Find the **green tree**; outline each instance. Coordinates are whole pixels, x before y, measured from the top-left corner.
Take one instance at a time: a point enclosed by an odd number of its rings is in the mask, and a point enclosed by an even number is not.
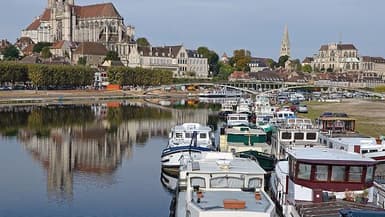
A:
[[[41,52],[41,57],[45,59],[51,58],[52,56],[52,54],[49,47],[44,47]]]
[[[3,56],[4,54],[4,59],[9,60],[15,60],[19,59],[19,50],[13,45],[11,45],[4,49]]]
[[[248,66],[251,60],[251,52],[243,49],[239,49],[241,50],[236,50],[233,52],[233,56],[231,62],[233,63],[233,67],[237,70],[244,71],[249,71],[250,69]]]
[[[225,81],[228,80],[228,76],[234,71],[234,69],[230,64],[220,63],[219,64],[219,72],[215,78],[214,76],[215,80],[221,81]]]
[[[269,67],[269,68],[273,69],[277,67],[278,63],[274,61],[274,60],[269,58],[268,60],[267,58],[267,64]]]
[[[150,45],[149,41],[144,37],[140,37],[142,38],[138,38],[136,41],[138,45],[138,46],[143,47],[149,47]]]
[[[87,58],[85,57],[79,57],[78,61],[77,62],[78,65],[83,65],[84,67],[87,63]]]
[[[311,66],[308,64],[307,64],[303,66],[302,69],[305,73],[306,72],[311,73],[313,71]]]
[[[213,73],[213,75],[216,75],[218,73],[219,69],[218,63],[219,59],[219,58],[218,54],[214,51],[210,50],[206,47],[204,47],[202,46],[197,49],[198,54],[202,55],[203,57],[208,59],[209,71]]]
[[[108,51],[107,56],[106,54],[105,60],[119,61],[120,60],[119,55],[116,51]]]
[[[285,66],[286,61],[289,59],[289,56],[285,55],[280,57],[278,62],[278,66],[284,68]]]
[[[48,47],[52,46],[52,43],[46,42],[38,42],[33,48],[33,52],[36,53],[41,53],[41,51],[42,51],[44,47]]]

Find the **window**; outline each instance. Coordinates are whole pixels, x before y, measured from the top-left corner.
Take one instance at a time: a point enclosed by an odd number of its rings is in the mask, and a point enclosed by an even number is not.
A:
[[[311,170],[311,165],[309,164],[299,163],[298,170],[297,178],[299,179],[310,180]]]
[[[190,183],[191,187],[198,186],[200,187],[198,188],[204,188],[206,187],[205,180],[204,178],[198,177],[193,177],[190,179]]]
[[[337,182],[341,182],[345,180],[345,166],[332,166],[331,181]]]
[[[200,137],[198,138],[203,139],[207,138],[207,134],[205,133],[200,133],[199,137],[200,135]]]
[[[192,138],[192,133],[185,133],[185,138]]]
[[[238,177],[233,177],[223,176],[219,176],[221,177],[216,177],[211,179],[210,182],[210,186],[213,188],[242,188],[244,184],[244,180]]]
[[[262,186],[262,179],[258,178],[252,178],[249,180],[248,187],[251,188],[261,188]]]
[[[373,175],[374,169],[373,171],[373,166],[368,166],[366,172],[365,180],[366,182],[370,182],[373,181]]]
[[[347,181],[352,182],[361,182],[362,174],[362,167],[358,166],[351,166],[349,170],[349,180]]]
[[[306,136],[306,140],[315,140],[317,137],[317,133],[307,133]]]
[[[183,134],[181,133],[176,133],[175,136],[176,134],[176,138],[183,138]]]
[[[283,132],[281,137],[283,138],[281,139],[287,139],[285,140],[291,139],[292,136],[290,132]]]
[[[303,140],[304,138],[304,133],[294,133],[294,139],[297,140]]]
[[[316,167],[315,176],[315,180],[320,181],[327,181],[328,179],[328,166],[324,165],[317,165]]]

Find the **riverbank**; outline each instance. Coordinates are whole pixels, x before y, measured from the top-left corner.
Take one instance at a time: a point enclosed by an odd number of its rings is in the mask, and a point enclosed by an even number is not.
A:
[[[377,137],[381,135],[385,135],[385,102],[381,101],[377,101],[354,99],[345,99],[340,103],[310,102],[306,103],[309,109],[309,113],[299,115],[314,120],[320,116],[324,112],[343,112],[356,119],[356,130],[362,134],[370,136]]]
[[[111,100],[133,99],[144,98],[180,97],[185,97],[188,95],[185,93],[169,92],[165,93],[160,91],[147,94],[141,90],[137,91],[137,90],[126,91],[118,90],[114,91],[100,90],[38,90],[40,91],[32,90],[16,90],[12,91],[0,91],[0,105],[21,104],[48,103],[79,102],[83,102]]]

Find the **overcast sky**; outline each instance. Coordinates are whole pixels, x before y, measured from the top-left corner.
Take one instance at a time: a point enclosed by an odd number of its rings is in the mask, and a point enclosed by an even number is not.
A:
[[[291,45],[292,57],[302,59],[306,56],[311,56],[318,51],[321,44],[338,42],[341,38],[343,43],[353,43],[359,50],[360,55],[381,56],[385,57],[385,15],[383,11],[385,7],[385,0],[244,0],[111,0],[125,20],[125,24],[136,26],[136,37],[146,37],[153,46],[164,45],[182,44],[188,48],[193,49],[199,46],[205,46],[216,51],[220,56],[225,52],[231,55],[233,50],[243,48],[250,50],[253,56],[278,58],[280,45],[285,24],[288,25]],[[13,42],[20,36],[20,31],[28,26],[33,18],[41,14],[47,5],[47,0],[10,0],[5,5],[4,1],[0,9],[0,39],[6,38]],[[109,1],[91,0],[74,0],[77,5],[84,5]]]

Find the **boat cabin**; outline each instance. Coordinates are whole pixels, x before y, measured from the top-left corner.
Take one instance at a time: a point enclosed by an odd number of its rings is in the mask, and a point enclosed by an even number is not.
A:
[[[286,149],[294,147],[309,147],[324,146],[319,143],[319,131],[312,123],[310,119],[302,118],[291,118],[287,119],[283,123],[277,126],[276,132],[273,133],[271,139],[272,150],[272,154],[276,156],[277,159],[287,159]]]
[[[180,167],[179,184],[179,191],[176,198],[176,217],[189,216],[195,217],[202,216],[219,216],[224,217],[241,216],[245,217],[260,216],[275,216],[275,205],[264,190],[264,176],[266,172],[254,161],[244,158],[236,158],[230,153],[213,152],[209,153],[205,153],[201,160],[191,161]]]
[[[198,123],[184,123],[184,124],[173,127],[169,135],[169,142],[168,147],[183,146],[189,146],[191,145],[203,147],[211,147],[213,142],[213,137],[212,130],[209,126],[204,126]]]
[[[228,114],[227,119],[227,127],[235,126],[240,125],[249,125],[248,114],[242,113],[235,113],[233,114]]]
[[[356,153],[351,153],[340,150],[325,148],[292,148],[288,153],[288,161],[281,161],[276,165],[276,169],[272,176],[271,187],[275,200],[279,203],[283,211],[284,216],[298,216],[298,213],[307,213],[300,216],[322,216],[321,214],[328,216],[338,216],[338,210],[343,208],[364,209],[378,209],[371,203],[373,200],[374,176],[376,165],[376,161],[372,159],[363,157]]]
[[[332,114],[332,116],[322,116],[317,119],[318,124],[319,128],[322,132],[331,133],[351,133],[355,132],[355,119],[347,116],[348,115],[340,115],[339,117],[338,112],[336,116],[336,114]]]

